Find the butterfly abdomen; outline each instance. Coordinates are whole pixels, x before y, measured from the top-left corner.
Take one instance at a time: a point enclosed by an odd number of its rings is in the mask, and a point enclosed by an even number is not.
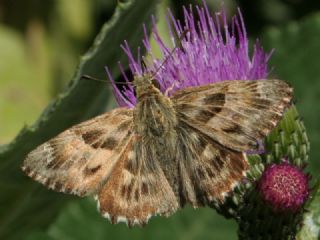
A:
[[[178,167],[177,160],[175,157],[177,136],[176,135],[177,116],[171,100],[160,92],[157,88],[152,85],[147,86],[141,86],[142,89],[138,86],[137,92],[140,93],[134,113],[134,117],[133,121],[136,134],[142,137],[143,145],[148,149],[148,158],[154,160],[158,160],[164,174],[175,196],[179,195],[178,191],[179,191],[177,182],[178,172]]]

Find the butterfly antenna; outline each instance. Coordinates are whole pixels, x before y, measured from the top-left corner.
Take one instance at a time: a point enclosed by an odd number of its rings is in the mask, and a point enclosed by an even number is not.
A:
[[[111,81],[106,80],[102,79],[100,79],[87,75],[83,75],[82,74],[81,79],[87,80],[91,80],[95,81],[102,82],[106,83],[111,84]],[[116,83],[124,84],[133,84],[130,82],[117,82],[119,81],[113,83],[118,84]]]
[[[173,54],[176,50],[176,49],[181,48],[181,43],[183,38],[185,38],[186,34],[191,30],[187,29],[186,30],[185,29],[179,37],[178,40],[178,44],[173,48],[169,54],[161,64],[156,70],[152,76],[152,78],[155,77],[155,76],[158,72],[164,65]]]
[[[144,71],[145,70],[147,69],[147,66],[144,60],[144,57],[141,61],[141,65]]]

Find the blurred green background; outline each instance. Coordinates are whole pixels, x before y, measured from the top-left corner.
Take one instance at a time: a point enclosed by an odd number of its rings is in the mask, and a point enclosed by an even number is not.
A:
[[[169,219],[154,217],[144,229],[135,228],[130,230],[123,225],[113,226],[99,215],[93,202],[89,199],[83,200],[53,193],[21,176],[18,167],[32,144],[11,158],[13,152],[18,151],[23,144],[22,139],[35,138],[32,134],[42,127],[49,128],[54,125],[55,130],[49,133],[40,133],[41,137],[33,141],[35,145],[74,123],[110,108],[115,104],[106,86],[99,100],[89,97],[95,92],[74,91],[76,82],[70,83],[70,79],[79,80],[79,73],[89,73],[93,76],[105,78],[103,66],[108,65],[115,71],[117,62],[126,58],[118,45],[127,38],[133,47],[141,45],[141,26],[143,22],[149,23],[151,14],[157,15],[160,33],[164,38],[168,39],[164,14],[169,6],[176,16],[182,19],[181,6],[202,1],[152,1],[144,4],[140,1],[126,0],[117,1],[107,0],[49,0],[45,1],[37,0],[0,0],[0,143],[2,147],[0,161],[0,239],[157,239],[236,239],[236,223],[219,216],[211,209],[183,209]],[[239,6],[243,14],[251,45],[258,37],[267,52],[275,49],[269,64],[271,70],[270,77],[276,77],[290,82],[294,87],[298,110],[303,118],[311,141],[310,170],[316,178],[320,171],[320,154],[316,147],[320,145],[320,102],[320,1],[287,0],[251,1],[242,0],[236,1],[224,0],[224,5],[229,17],[234,15]],[[110,20],[103,37],[109,43],[101,44],[103,51],[96,55],[94,49],[82,58],[92,44],[104,23]],[[33,125],[48,104],[58,97],[59,101],[42,116],[46,124]],[[221,9],[221,0],[212,1],[206,1],[212,11]],[[8,145],[24,126],[33,126],[12,144]],[[71,100],[64,108],[60,108],[69,96],[82,97],[84,102]],[[95,107],[93,111],[86,110],[84,116],[74,118],[70,115],[81,116],[81,110],[89,108],[91,102]],[[47,200],[38,197],[37,201],[32,200],[32,194],[37,194],[38,189]],[[51,207],[50,213],[45,210],[40,219],[38,212]],[[74,74],[80,60],[85,64]],[[55,119],[48,112],[52,110],[58,112]],[[88,83],[101,90],[99,83]],[[97,57],[98,66],[89,59]],[[133,28],[131,20],[136,21],[137,27]],[[119,13],[112,17],[117,7]],[[76,108],[78,112],[73,109],[67,110],[71,107]]]

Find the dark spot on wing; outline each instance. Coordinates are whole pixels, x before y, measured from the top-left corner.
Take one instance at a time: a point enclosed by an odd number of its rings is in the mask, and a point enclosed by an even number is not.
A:
[[[49,186],[51,184],[52,180],[49,178],[47,178],[44,182],[43,184],[46,186]]]
[[[124,198],[129,199],[131,198],[131,194],[133,189],[133,182],[132,182],[128,185],[123,185],[121,189],[121,196]]]
[[[103,135],[103,132],[98,130],[93,130],[82,134],[82,138],[86,144],[87,144],[93,147],[94,148],[99,148],[101,143],[102,142],[98,139]]]
[[[101,165],[99,165],[93,168],[90,168],[86,167],[83,171],[84,175],[91,175],[97,172],[101,167]]]
[[[190,103],[180,103],[176,105],[175,106],[176,110],[178,114],[182,112],[185,113],[191,112],[194,111],[194,106],[189,104]]]
[[[201,153],[203,152],[208,143],[207,142],[204,137],[203,138],[200,134],[198,141],[198,143],[196,147],[198,152]]]
[[[66,162],[61,158],[62,157],[58,155],[56,156],[47,164],[47,168],[49,169],[53,169],[54,170],[60,168],[63,163]]]
[[[38,174],[35,172],[30,172],[28,176],[29,176],[33,179],[35,179]]]
[[[101,146],[101,148],[108,149],[108,150],[112,150],[117,146],[118,142],[114,137],[111,137],[107,138]]]
[[[29,167],[24,167],[23,170],[27,175],[29,175],[31,171],[31,168]]]
[[[237,152],[233,152],[232,155],[231,159],[234,159],[234,161],[231,161],[232,165],[237,168],[243,170],[248,168],[248,166],[247,162],[245,158],[242,153]]]
[[[202,110],[196,115],[195,119],[201,122],[207,123],[205,122],[207,122],[217,114],[222,111],[222,107],[210,106],[211,107],[207,107],[206,110]]]
[[[69,186],[66,187],[64,192],[67,193],[71,193],[72,192],[72,188]]]
[[[124,166],[125,169],[131,173],[133,170],[133,161],[130,159],[129,158]]]
[[[217,170],[221,170],[224,164],[225,158],[223,158],[223,160],[221,155],[217,155],[213,160],[215,165],[217,169]]]
[[[143,195],[147,195],[149,192],[149,188],[147,184],[148,183],[143,182],[141,188],[141,192]]]
[[[45,166],[50,169],[59,169],[62,164],[66,163],[65,158],[64,152],[62,151],[61,150],[57,145],[49,143],[51,148],[52,148],[52,157],[51,155],[52,160]],[[70,160],[69,162],[71,162]]]
[[[128,129],[132,122],[131,120],[126,120],[128,121],[124,121],[118,125],[117,130],[117,132],[120,132],[128,130]]]
[[[267,110],[271,108],[272,104],[272,103],[269,99],[255,98],[250,98],[249,100],[248,98],[247,105],[248,103],[249,107],[253,107],[259,110]]]
[[[56,182],[54,186],[54,190],[59,191],[61,190],[63,185],[62,184],[61,182]]]
[[[203,103],[206,105],[216,105],[218,103],[223,106],[225,102],[225,94],[223,93],[217,93],[209,95],[204,98]]]
[[[200,167],[196,169],[196,172],[198,176],[200,179],[205,178],[205,174],[204,170]]]
[[[55,162],[56,161],[52,160],[47,164],[47,168],[49,169],[53,168],[54,164],[55,166]],[[55,159],[55,158],[54,157],[54,159]]]
[[[250,88],[251,92],[253,90],[257,91],[258,87],[257,89],[258,83],[257,81],[247,81],[246,83],[246,87],[249,88]]]
[[[111,215],[110,217],[110,221],[112,224],[116,224],[117,222],[117,217],[115,215]]]
[[[121,197],[125,198],[127,193],[127,186],[125,185],[123,185],[121,189]]]
[[[213,169],[209,168],[211,167],[206,167],[206,171],[208,175],[210,178],[214,178],[215,176]]]
[[[232,124],[234,125],[221,129],[225,132],[228,133],[243,133],[243,131],[240,125],[236,124]]]
[[[133,188],[134,183],[135,182],[131,181],[127,188],[127,197],[128,199],[132,197],[131,196]]]
[[[134,197],[137,202],[139,199],[139,189],[136,189],[135,192]]]

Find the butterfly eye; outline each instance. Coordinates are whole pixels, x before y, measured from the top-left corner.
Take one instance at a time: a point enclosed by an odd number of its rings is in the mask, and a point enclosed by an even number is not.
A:
[[[160,90],[161,87],[159,82],[157,82],[159,81],[153,78],[151,81],[152,85],[158,89]]]

